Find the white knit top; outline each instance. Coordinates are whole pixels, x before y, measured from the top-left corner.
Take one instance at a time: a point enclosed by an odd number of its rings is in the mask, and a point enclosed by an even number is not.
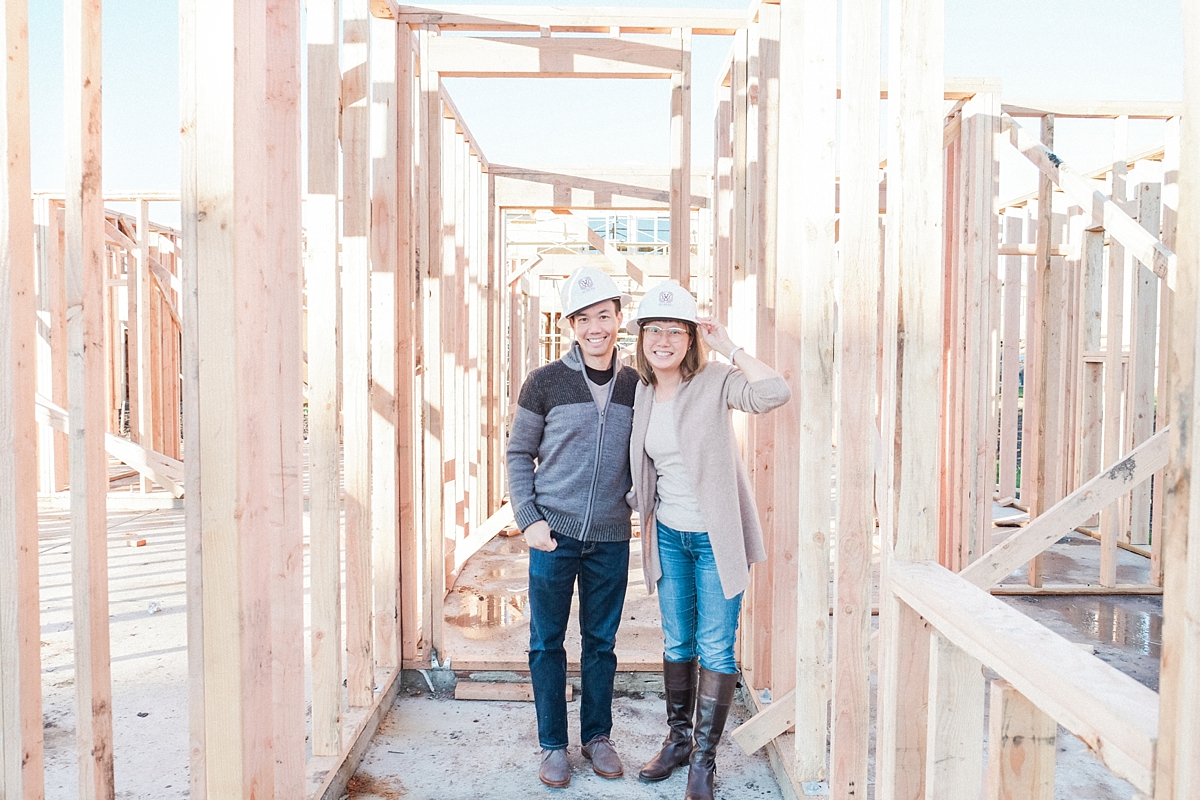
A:
[[[706,532],[708,528],[693,490],[687,468],[682,456],[676,434],[675,407],[674,399],[664,402],[654,401],[646,434],[645,451],[652,461],[658,476],[655,518],[666,526],[680,531],[697,532]]]

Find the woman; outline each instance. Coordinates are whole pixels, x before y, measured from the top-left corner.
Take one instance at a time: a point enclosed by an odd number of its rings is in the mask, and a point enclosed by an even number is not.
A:
[[[677,283],[670,280],[648,291],[629,327],[637,333],[636,366],[640,379],[636,392],[631,442],[632,506],[641,514],[643,567],[648,591],[658,589],[664,634],[664,681],[669,733],[661,751],[640,770],[640,777],[651,782],[667,778],[675,768],[689,761],[687,800],[712,799],[716,747],[722,733],[737,681],[734,643],[742,595],[748,584],[749,564],[766,559],[761,530],[746,470],[738,455],[729,409],[762,414],[787,402],[791,391],[778,373],[734,344],[724,326],[708,318],[696,318],[696,300]],[[706,348],[712,348],[729,360],[730,365],[706,361]]]

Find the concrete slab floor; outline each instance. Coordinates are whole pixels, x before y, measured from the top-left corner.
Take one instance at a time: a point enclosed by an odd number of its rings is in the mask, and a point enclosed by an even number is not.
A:
[[[686,767],[660,783],[641,782],[636,771],[657,751],[666,732],[663,701],[656,693],[614,699],[614,743],[624,763],[625,776],[611,780],[600,778],[581,755],[578,740],[578,699],[568,704],[569,729],[574,740],[567,751],[574,771],[570,787],[554,790],[540,783],[537,776],[540,760],[533,703],[524,702],[455,701],[449,697],[405,689],[381,725],[347,791],[348,800],[459,800],[524,798],[621,800],[682,799],[686,782]],[[718,749],[717,790],[719,797],[747,800],[783,798],[763,751],[748,757],[726,736]],[[731,730],[746,717],[740,708],[731,713],[727,730]]]

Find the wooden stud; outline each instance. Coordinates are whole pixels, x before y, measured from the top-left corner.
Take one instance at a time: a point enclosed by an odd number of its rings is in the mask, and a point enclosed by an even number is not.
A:
[[[287,248],[300,239],[298,182],[299,108],[298,52],[299,4],[291,0],[252,4],[215,0],[195,5],[185,17],[183,53],[195,59],[195,153],[183,182],[188,208],[196,210],[195,257],[204,267],[197,285],[196,323],[202,331],[223,330],[226,336],[198,336],[199,435],[188,443],[188,452],[211,466],[200,474],[204,660],[205,789],[209,797],[247,798],[294,791],[304,740],[277,726],[298,724],[294,714],[300,699],[281,695],[297,689],[300,618],[293,608],[275,608],[278,603],[298,604],[300,522],[298,484],[300,364],[298,252]],[[235,186],[259,186],[272,197],[270,203]],[[290,557],[292,571],[273,578]]]
[[[794,640],[796,711],[795,775],[799,781],[824,781],[828,711],[829,571],[830,508],[823,502],[800,502],[801,487],[809,487],[822,498],[831,488],[833,421],[835,231],[836,53],[837,29],[836,10],[831,4],[806,3],[781,6],[778,40],[778,141],[797,144],[778,149],[777,198],[779,223],[767,247],[787,256],[788,269],[764,277],[775,281],[776,364],[793,389],[794,400],[776,412],[775,439],[799,444],[794,455],[781,448],[776,467],[776,542],[789,540],[794,529],[796,602],[792,613],[776,614],[777,631],[785,624],[794,624],[794,634],[784,633],[772,646],[786,658],[793,657],[787,646]],[[781,661],[776,655],[773,673],[778,685]]]
[[[0,120],[0,152],[4,153],[0,190],[0,465],[7,478],[0,483],[0,795],[15,800],[40,800],[44,794],[38,559],[37,474],[26,461],[38,445],[33,400],[37,386],[38,349],[35,344],[34,220],[30,200],[30,154],[27,7],[24,0],[8,0],[3,11],[3,61],[0,65],[0,86],[5,102],[5,114]],[[52,209],[43,206],[41,215],[48,216]]]
[[[1132,449],[1148,439],[1154,432],[1156,358],[1158,331],[1159,280],[1149,268],[1139,262],[1133,271],[1133,285],[1129,374],[1130,388],[1128,403],[1129,436],[1125,447]],[[1150,544],[1151,484],[1145,483],[1133,490],[1130,503],[1130,525],[1128,542],[1134,544]],[[1162,184],[1140,183],[1137,188],[1137,204],[1141,225],[1157,237],[1160,231]]]
[[[1167,120],[1164,131],[1163,182],[1162,241],[1171,251],[1176,248],[1179,193],[1180,121],[1177,117]],[[1172,373],[1167,364],[1167,358],[1171,350],[1170,340],[1173,330],[1172,311],[1174,304],[1174,289],[1163,285],[1161,294],[1159,332],[1160,367],[1158,377],[1156,430],[1169,424],[1171,403],[1167,400],[1171,387],[1170,381]],[[1163,544],[1166,535],[1164,519],[1165,474],[1161,473],[1154,477],[1152,520],[1155,520],[1151,544],[1151,583],[1163,586],[1163,566],[1162,562]]]
[[[306,34],[308,43],[308,185],[304,212],[308,255],[306,263],[309,397],[310,559],[312,691],[312,747],[314,756],[333,756],[341,752],[342,669],[341,464],[341,415],[339,390],[340,340],[338,323],[341,294],[338,261],[338,135],[341,89],[337,33],[340,22],[339,0],[326,0],[308,7]]]
[[[101,196],[101,17],[100,0],[73,0],[64,5],[65,98],[67,194],[66,201],[66,278],[70,463],[74,653],[76,672],[76,733],[81,798],[100,800],[114,797],[112,703],[110,664],[106,500],[109,476],[103,438],[106,431],[104,402],[105,392],[103,336],[104,217]]]
[[[1007,800],[1018,797],[1033,800],[1053,800],[1057,733],[1057,724],[1004,680],[997,679],[991,683],[988,746],[987,800]]]
[[[681,28],[677,32],[680,44],[680,70],[671,74],[671,150],[670,155],[671,177],[670,219],[670,277],[686,289],[690,289],[691,261],[691,83],[692,32],[690,28]]]
[[[399,270],[398,203],[397,163],[398,147],[397,35],[402,32],[393,22],[370,18],[371,119],[372,129],[377,135],[371,143],[370,266],[370,403],[372,410],[371,435],[371,557],[374,617],[373,655],[376,668],[399,666],[398,611],[400,470],[397,462],[399,426],[405,423],[398,415],[400,398],[399,309],[402,276]]]
[[[342,384],[344,505],[347,696],[350,707],[371,706],[374,694],[371,540],[371,430],[373,418],[370,393],[370,166],[370,17],[368,0],[342,0],[342,109],[341,138],[343,158],[342,237],[341,241],[342,301],[340,328],[342,335]]]
[[[60,201],[47,199],[38,201],[35,208],[39,263],[41,272],[39,310],[46,315],[47,341],[39,357],[38,392],[61,407],[67,406],[66,373],[66,317],[63,256],[63,209]],[[51,493],[63,491],[69,484],[68,438],[64,432],[41,430],[39,450],[42,467],[40,491]]]
[[[1001,497],[1017,497],[1017,470],[1018,404],[1020,392],[1020,349],[1021,339],[1022,257],[1010,255],[1004,259],[1003,302],[1003,329],[1001,337],[1002,352],[1000,448],[1000,474],[998,490]],[[1024,222],[1017,214],[1005,213],[1004,218],[1005,241],[1018,241],[1022,238]]]
[[[1167,532],[1162,544],[1164,625],[1160,685],[1160,718],[1154,796],[1157,800],[1183,800],[1200,794],[1200,723],[1194,710],[1200,706],[1200,687],[1194,661],[1200,651],[1200,585],[1195,577],[1200,569],[1200,527],[1190,514],[1196,490],[1190,479],[1198,458],[1196,436],[1198,355],[1196,344],[1197,325],[1200,311],[1200,201],[1200,77],[1200,4],[1191,0],[1183,4],[1184,64],[1184,108],[1179,129],[1178,192],[1175,250],[1182,267],[1178,273],[1170,320],[1167,394],[1171,424],[1170,457],[1165,474],[1164,528]]]
[[[916,800],[924,796],[926,690],[927,678],[929,645],[922,621],[893,596],[889,583],[892,563],[935,559],[940,503],[938,477],[938,431],[940,407],[942,318],[939,261],[942,238],[942,139],[944,12],[941,0],[903,0],[890,4],[889,64],[888,247],[885,281],[884,407],[883,442],[896,442],[895,462],[885,465],[885,484],[891,492],[881,519],[883,554],[877,748],[877,797],[881,800]],[[903,349],[898,348],[899,325],[903,325]]]
[[[1123,391],[1125,384],[1125,368],[1122,362],[1126,271],[1126,253],[1124,245],[1114,237],[1109,245],[1108,257],[1104,421],[1104,459],[1106,463],[1115,462],[1123,452],[1122,443],[1122,430]],[[1101,537],[1100,583],[1112,587],[1116,582],[1117,543],[1125,524],[1120,503],[1115,503],[1102,512],[1100,521]],[[1113,165],[1111,176],[1113,202],[1123,206],[1126,200],[1127,119],[1122,117],[1116,121]]]
[[[956,800],[977,795],[983,778],[982,750],[976,743],[982,741],[984,733],[984,681],[982,663],[938,634],[930,638],[930,677],[928,720],[929,742],[925,769],[928,800]]]
[[[130,370],[135,376],[136,399],[131,391],[131,415],[130,426],[134,441],[154,450],[155,443],[152,438],[152,403],[151,384],[153,380],[152,366],[150,362],[151,342],[153,334],[151,327],[150,254],[150,242],[149,203],[143,199],[138,205],[138,245],[134,286],[130,287],[131,306],[136,304],[138,310],[136,327],[131,338],[135,344],[131,349]],[[148,491],[148,483],[144,477],[141,481],[142,492]]]
[[[838,393],[836,563],[834,590],[832,705],[830,732],[830,796],[842,800],[857,800],[865,794],[868,780],[869,739],[872,540],[875,528],[874,487],[875,469],[876,413],[874,393],[854,388],[873,385],[877,369],[876,349],[879,271],[878,161],[881,10],[876,0],[863,0],[843,6],[841,127],[838,147],[844,155],[840,172],[841,291],[837,361]]]

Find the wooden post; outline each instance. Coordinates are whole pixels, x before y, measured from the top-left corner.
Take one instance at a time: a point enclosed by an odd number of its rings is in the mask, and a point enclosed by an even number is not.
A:
[[[828,703],[828,587],[831,514],[825,498],[831,488],[833,412],[835,230],[836,52],[837,30],[836,8],[827,2],[790,3],[780,7],[778,74],[779,88],[778,141],[792,143],[778,152],[778,217],[790,223],[777,225],[775,240],[767,245],[788,260],[785,271],[782,257],[776,283],[776,360],[778,369],[792,387],[794,400],[776,412],[776,438],[799,445],[795,452],[782,447],[776,466],[776,499],[775,522],[777,540],[794,542],[796,599],[793,614],[777,615],[774,677],[778,683],[780,658],[795,658],[795,774],[799,781],[824,781]],[[822,500],[801,503],[802,487]],[[793,624],[794,633],[781,630],[780,620]],[[794,640],[794,655],[783,649]]]
[[[185,208],[195,209],[195,261],[204,265],[197,284],[196,323],[201,331],[221,330],[222,336],[198,336],[198,400],[201,418],[186,451],[210,466],[200,474],[204,660],[205,787],[208,797],[235,798],[293,795],[304,756],[302,737],[279,727],[301,725],[302,701],[294,695],[301,670],[299,644],[303,639],[298,606],[300,525],[298,485],[300,366],[298,251],[294,249],[300,237],[298,170],[299,122],[298,36],[299,4],[294,0],[205,0],[185,15],[183,54],[194,59],[195,109],[194,159],[184,161],[193,172],[184,175]],[[290,572],[279,574],[285,560],[292,561]]]
[[[940,0],[902,0],[890,3],[889,64],[888,250],[885,277],[884,415],[882,441],[895,442],[896,458],[885,461],[885,485],[891,488],[880,523],[883,548],[877,750],[877,797],[881,800],[919,800],[925,791],[927,677],[929,650],[928,630],[917,614],[896,598],[887,581],[888,563],[936,559],[940,502],[938,487],[938,432],[940,407],[942,318],[940,260],[942,241],[942,141],[944,5]],[[898,348],[900,325],[903,329],[903,348]]]
[[[3,155],[0,177],[0,471],[8,477],[0,483],[0,796],[17,800],[41,800],[44,796],[38,557],[37,472],[29,467],[28,458],[38,447],[34,397],[37,384],[37,366],[33,213],[30,201],[30,155],[27,8],[26,0],[7,0],[3,14],[3,59],[0,63],[0,90],[5,102],[5,114],[0,119],[0,151]],[[86,692],[81,679],[78,691]]]
[[[72,0],[64,5],[66,193],[66,293],[68,314],[68,409],[69,413],[73,611],[77,731],[80,797],[101,800],[114,797],[112,705],[109,632],[107,520],[106,504],[108,475],[104,436],[106,432],[104,325],[104,221],[101,188],[101,0]]]
[[[1125,378],[1123,321],[1126,253],[1124,247],[1115,238],[1110,242],[1108,258],[1104,420],[1104,464],[1115,463],[1123,453],[1121,445],[1123,428],[1122,415]],[[1105,586],[1115,586],[1118,542],[1125,523],[1120,502],[1115,502],[1102,512],[1100,520],[1101,552],[1100,583]],[[1112,200],[1124,208],[1126,197],[1127,117],[1121,117],[1116,121],[1111,186]]]
[[[155,449],[152,433],[152,383],[155,379],[150,359],[152,332],[151,323],[150,248],[149,203],[142,199],[138,209],[138,247],[135,280],[128,288],[132,306],[136,303],[137,310],[136,327],[131,324],[132,340],[137,344],[131,349],[129,369],[135,376],[136,399],[135,392],[131,392],[130,427],[133,441],[151,449]],[[140,479],[141,491],[146,492],[149,488],[149,480],[143,475]]]
[[[424,466],[426,548],[424,555],[423,628],[426,647],[440,648],[445,578],[444,564],[443,451],[443,431],[446,425],[442,399],[443,368],[441,307],[443,287],[441,277],[443,267],[442,202],[442,119],[439,76],[429,68],[428,48],[430,37],[437,34],[432,26],[423,26],[420,33],[420,122],[421,156],[420,175],[421,201],[424,212],[418,252],[424,254],[425,261],[421,268],[425,282],[424,303],[423,362],[425,459]]]
[[[1020,368],[1022,273],[1023,256],[1006,256],[1003,289],[1003,325],[1001,337],[1002,352],[1000,450],[1000,473],[998,489],[1001,498],[1017,498],[1018,403],[1020,390]],[[1004,217],[1005,241],[1015,243],[1022,241],[1024,222],[1017,214],[1006,213]]]
[[[669,274],[672,280],[679,282],[685,289],[689,288],[691,271],[691,71],[692,33],[690,27],[674,30],[682,51],[682,71],[671,76],[671,161]]]
[[[988,746],[987,800],[1008,800],[1015,798],[1034,800],[1053,800],[1057,726],[1056,722],[1018,692],[1006,681],[998,679],[991,683]]]
[[[306,269],[308,322],[310,529],[310,561],[312,692],[312,746],[314,756],[338,755],[341,751],[342,670],[341,531],[341,414],[339,401],[340,343],[338,323],[341,294],[338,263],[338,174],[341,83],[338,52],[339,0],[311,1],[307,13],[308,71],[308,188],[304,210],[308,255]]]
[[[1176,250],[1176,243],[1179,197],[1180,119],[1176,117],[1167,120],[1164,133],[1162,242],[1169,250]],[[1160,364],[1157,389],[1157,411],[1156,430],[1169,424],[1171,403],[1167,400],[1170,389],[1171,372],[1166,362],[1171,349],[1170,339],[1173,328],[1172,313],[1175,291],[1169,284],[1163,283],[1160,308],[1159,341]],[[1165,474],[1161,472],[1154,476],[1153,504],[1152,517],[1154,521],[1151,545],[1151,569],[1150,582],[1161,587],[1163,579],[1162,553],[1165,534],[1164,517]]]
[[[881,9],[877,0],[861,0],[843,5],[841,120],[839,149],[843,156],[840,173],[841,289],[837,363],[839,393],[837,469],[838,492],[834,586],[832,701],[830,740],[830,796],[839,800],[860,800],[868,783],[872,541],[875,527],[875,467],[876,413],[874,392],[855,388],[874,385],[877,368],[876,331],[878,314],[879,252],[879,171],[878,164]]]
[[[1145,264],[1137,263],[1134,271],[1129,374],[1130,397],[1128,402],[1131,438],[1126,442],[1126,450],[1131,450],[1146,441],[1154,432],[1156,358],[1158,331],[1159,278]],[[1130,504],[1130,544],[1150,544],[1151,501],[1151,484],[1146,482],[1133,489]],[[1137,207],[1141,225],[1154,236],[1159,237],[1162,200],[1162,184],[1140,183],[1137,188]]]
[[[342,339],[343,457],[344,482],[347,697],[350,706],[370,706],[374,695],[374,658],[372,652],[371,527],[371,438],[372,416],[370,390],[370,288],[371,270],[369,246],[370,218],[370,0],[342,0],[342,115],[341,136],[343,159],[342,303],[341,322]]]
[[[981,663],[941,636],[933,635],[930,642],[930,662],[928,722],[929,740],[926,762],[927,800],[957,800],[978,795],[983,777],[982,741],[984,734],[983,676]]]
[[[41,276],[39,284],[39,311],[45,315],[47,336],[39,354],[38,367],[38,391],[61,407],[67,407],[66,376],[66,319],[62,231],[63,208],[59,200],[39,199],[35,208],[35,227],[38,245],[37,254]],[[40,492],[62,492],[69,484],[68,438],[64,432],[41,425],[39,433],[39,457],[41,465]]]
[[[1081,402],[1079,440],[1079,477],[1080,485],[1103,471],[1103,441],[1104,365],[1094,354],[1101,352],[1104,257],[1104,231],[1084,230],[1080,244],[1081,272],[1081,325],[1080,348],[1085,355],[1080,361],[1080,396]]]
[[[370,345],[371,465],[371,557],[374,612],[373,654],[376,666],[399,666],[398,634],[399,518],[400,466],[398,462],[399,388],[399,313],[400,290],[398,219],[397,39],[400,29],[394,21],[371,17],[369,22],[371,41],[370,64],[372,129],[381,136],[371,142],[370,265],[371,340]]]
[[[186,502],[184,510],[188,680],[189,780],[190,798],[207,799],[207,753],[206,668],[204,638],[203,496],[201,482],[202,453],[197,445],[201,435],[199,377],[201,329],[198,312],[198,287],[197,234],[199,218],[197,113],[198,107],[197,76],[197,0],[182,0],[179,4],[179,26],[181,205],[181,244],[182,252],[180,309],[183,319],[181,352],[183,435],[189,446],[184,468]]]
[[[1200,650],[1200,586],[1198,582],[1200,551],[1200,521],[1190,517],[1195,488],[1190,480],[1200,455],[1197,449],[1197,371],[1200,364],[1196,338],[1200,316],[1200,2],[1189,0],[1183,3],[1184,52],[1184,111],[1180,125],[1176,251],[1178,262],[1171,318],[1169,368],[1170,457],[1165,473],[1165,535],[1162,548],[1164,571],[1164,622],[1155,790],[1155,800],[1184,800],[1200,795],[1200,748],[1196,733],[1196,709],[1200,707],[1200,688],[1195,667],[1195,656]]]

